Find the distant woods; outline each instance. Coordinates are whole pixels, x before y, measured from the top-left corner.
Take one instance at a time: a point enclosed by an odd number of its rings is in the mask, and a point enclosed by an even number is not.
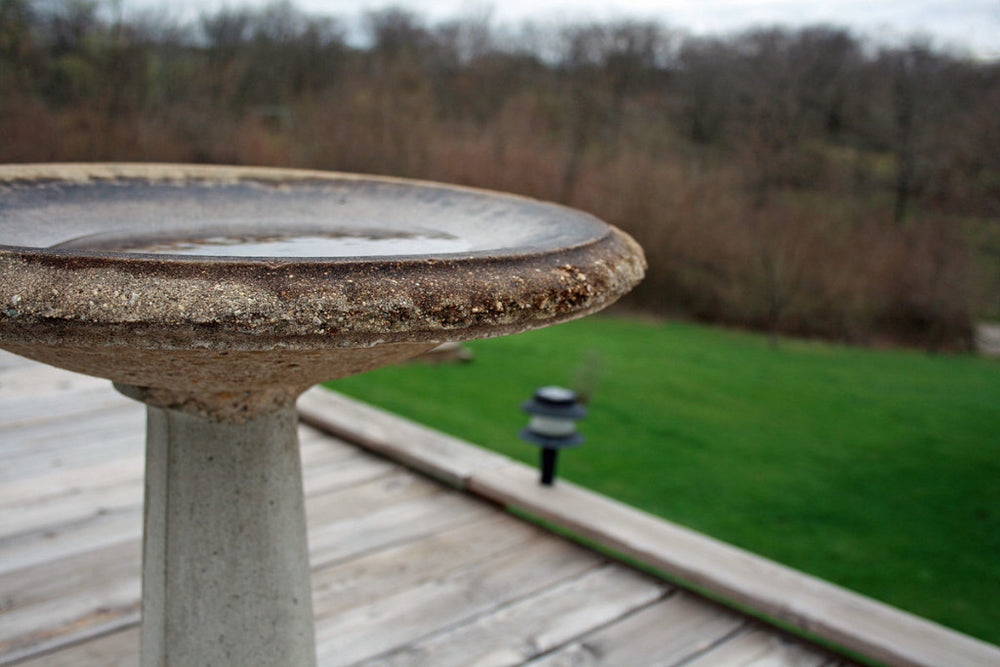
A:
[[[519,192],[585,209],[633,233],[648,251],[650,276],[631,298],[632,307],[783,333],[814,335],[868,344],[890,341],[940,348],[968,347],[975,317],[1000,317],[1000,65],[957,57],[917,42],[892,48],[870,44],[837,27],[755,31],[723,37],[690,37],[657,23],[631,22],[499,28],[485,16],[430,24],[406,10],[388,9],[365,15],[362,40],[335,17],[308,15],[287,2],[217,11],[185,25],[122,11],[121,2],[88,0],[0,0],[0,162],[136,160],[280,165],[411,176]]]

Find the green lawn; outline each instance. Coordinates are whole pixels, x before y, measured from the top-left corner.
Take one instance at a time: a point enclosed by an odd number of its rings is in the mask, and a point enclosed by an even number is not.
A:
[[[598,372],[589,416],[580,424],[588,442],[560,457],[560,476],[721,539],[995,643],[1000,643],[1000,363],[971,356],[861,349],[786,339],[774,350],[763,336],[676,322],[660,323],[613,317],[596,317],[525,334],[469,344],[477,358],[470,364],[436,366],[420,363],[388,368],[331,383],[335,389],[532,464],[538,453],[515,435],[526,420],[518,406],[538,385],[574,383]]]

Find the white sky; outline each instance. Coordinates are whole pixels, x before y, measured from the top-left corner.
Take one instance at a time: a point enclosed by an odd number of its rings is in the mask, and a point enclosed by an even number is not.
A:
[[[495,22],[517,24],[525,20],[545,22],[556,20],[609,20],[622,18],[653,19],[671,27],[699,34],[731,32],[758,25],[799,26],[820,23],[828,23],[850,28],[858,34],[894,42],[918,35],[929,37],[936,46],[956,49],[979,57],[1000,59],[1000,0],[835,0],[829,1],[781,0],[548,0],[539,3],[528,0],[312,0],[293,0],[293,4],[306,12],[328,14],[350,21],[367,10],[396,6],[408,8],[432,22],[489,12]],[[169,7],[168,14],[188,18],[223,6],[264,5],[269,0],[122,0],[127,10],[143,7]]]

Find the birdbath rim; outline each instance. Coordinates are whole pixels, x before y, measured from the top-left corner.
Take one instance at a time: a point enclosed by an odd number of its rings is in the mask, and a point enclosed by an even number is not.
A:
[[[0,346],[26,356],[43,349],[42,361],[136,385],[145,380],[132,371],[123,378],[105,373],[109,358],[123,351],[148,353],[135,363],[154,366],[187,356],[186,369],[204,365],[200,357],[275,353],[286,364],[295,353],[313,352],[317,357],[300,357],[305,365],[317,363],[317,378],[328,372],[317,359],[330,356],[329,350],[356,350],[360,360],[370,348],[397,346],[405,356],[438,343],[511,334],[586,315],[608,306],[642,279],[646,264],[640,248],[628,235],[584,212],[525,197],[424,181],[294,169],[158,164],[44,164],[0,166]],[[307,237],[304,245],[345,242],[380,250],[369,255],[279,256],[186,255],[173,253],[171,233],[196,234],[195,244],[232,250],[227,234],[238,239],[264,237],[265,252],[273,229],[289,237]],[[350,362],[334,376],[368,370],[364,363]],[[83,369],[75,359],[89,356],[97,354]]]
[[[529,199],[429,183],[318,172],[206,166],[117,164],[0,166],[0,347],[53,365],[111,379],[124,394],[147,404],[147,449],[145,474],[141,661],[144,667],[195,663],[316,664],[306,520],[294,401],[307,386],[409,358],[440,342],[515,333],[584,315],[609,305],[641,279],[645,266],[641,250],[627,235],[586,214]],[[230,256],[249,245],[259,257]],[[328,254],[346,246],[342,257]]]

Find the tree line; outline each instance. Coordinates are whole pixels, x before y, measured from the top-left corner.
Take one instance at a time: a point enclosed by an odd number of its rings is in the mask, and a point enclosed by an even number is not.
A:
[[[518,192],[582,207],[633,233],[646,248],[652,270],[630,303],[635,307],[768,330],[872,343],[887,340],[937,347],[968,346],[976,317],[1000,315],[1000,66],[941,51],[918,39],[894,48],[868,42],[841,28],[760,29],[724,36],[694,37],[654,21],[497,26],[486,13],[435,23],[397,7],[367,13],[359,33],[338,17],[307,14],[285,0],[258,8],[228,7],[180,24],[155,13],[126,13],[120,0],[0,0],[0,161],[157,160],[300,166],[436,179]]]

